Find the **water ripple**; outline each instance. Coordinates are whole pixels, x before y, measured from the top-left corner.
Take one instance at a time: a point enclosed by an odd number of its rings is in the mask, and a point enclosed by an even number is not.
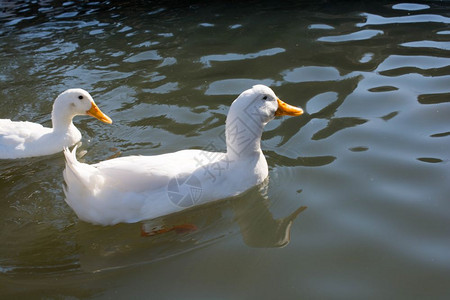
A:
[[[380,72],[402,68],[409,67],[419,68],[424,70],[438,68],[442,68],[450,65],[450,58],[445,57],[423,56],[425,55],[415,56],[411,55],[407,56],[401,55],[390,55],[378,66],[377,71]]]
[[[3,24],[6,26],[14,26],[18,24],[23,21],[28,20],[34,19],[35,17],[33,16],[28,17],[16,18],[12,20],[5,23]]]
[[[266,56],[272,56],[281,53],[285,52],[286,50],[282,48],[272,48],[270,49],[262,50],[258,52],[254,53],[242,54],[235,53],[221,54],[217,54],[204,56],[200,58],[200,62],[207,67],[211,67],[211,62],[220,62],[235,61],[253,59]]]
[[[400,10],[415,11],[429,9],[430,7],[429,5],[414,3],[399,3],[401,4],[396,4],[392,6],[393,9]]]
[[[327,81],[336,81],[342,78],[339,72],[336,68],[332,67],[309,66],[305,66],[282,72],[283,78],[286,81],[292,83],[306,82]]]
[[[58,19],[62,19],[66,18],[69,19],[74,17],[78,15],[78,12],[66,12],[64,13],[63,13],[54,17],[54,18]]]
[[[329,36],[318,38],[318,41],[325,42],[330,42],[334,43],[339,42],[345,42],[354,41],[367,40],[379,35],[382,35],[384,32],[380,30],[371,30],[367,29],[369,30],[363,30],[343,35]]]
[[[450,50],[450,42],[444,41],[435,41],[423,40],[425,41],[420,41],[408,42],[400,44],[400,45],[405,47],[422,48],[434,48],[444,50]]]
[[[428,23],[432,22],[437,23],[441,23],[450,24],[450,18],[438,15],[433,14],[413,15],[404,16],[396,17],[385,17],[373,14],[367,13],[362,13],[361,15],[367,18],[365,22],[357,24],[358,27],[362,27],[372,25],[384,25],[391,24],[414,23]]]
[[[373,59],[374,53],[365,53],[364,56],[363,55],[359,61],[361,63],[367,63],[369,62]]]
[[[318,113],[330,105],[330,104],[335,102],[338,98],[338,94],[335,92],[327,92],[315,96],[308,101],[306,107],[306,111],[310,114],[314,114]]]
[[[432,104],[449,103],[450,101],[450,93],[442,93],[438,94],[425,94],[419,95],[418,99],[419,103],[424,104]]]
[[[234,79],[227,79],[215,81],[210,84],[205,92],[205,95],[237,95],[247,88],[257,84],[264,84],[269,86],[273,86],[275,82],[271,79],[255,79],[239,78]]]
[[[149,89],[143,89],[144,92],[146,92],[158,94],[166,94],[175,91],[179,89],[178,83],[176,82],[169,82],[164,84],[163,84],[155,88]]]
[[[125,59],[124,58],[124,62],[128,62],[135,63],[150,60],[161,60],[164,58],[160,56],[157,50],[150,50],[148,51],[142,52],[131,56]]]
[[[330,25],[324,24],[312,24],[308,26],[308,29],[316,29],[325,30],[334,29],[334,27]]]
[[[360,125],[361,125],[367,122],[367,120],[360,118],[351,118],[347,117],[349,118],[337,118],[331,119],[328,125],[324,129],[320,130],[317,132],[312,136],[312,140],[318,140],[327,138],[339,131],[340,131],[346,128],[354,127]]]

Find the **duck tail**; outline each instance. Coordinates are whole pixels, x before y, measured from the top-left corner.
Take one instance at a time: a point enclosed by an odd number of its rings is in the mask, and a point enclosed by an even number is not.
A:
[[[99,210],[95,200],[95,195],[96,187],[99,183],[99,178],[96,167],[77,161],[76,154],[77,146],[75,146],[71,152],[68,148],[64,148],[64,153],[66,164],[63,174],[65,182],[63,185],[66,203],[70,206],[80,219],[89,222],[97,224],[97,220],[101,217],[102,209]]]
[[[66,166],[64,170],[63,175],[65,182],[65,186],[63,183],[63,189],[67,199],[69,199],[71,193],[80,193],[80,191],[88,191],[89,184],[86,179],[90,177],[85,175],[91,172],[88,170],[91,166],[81,163],[77,161],[76,154],[77,146],[75,146],[71,152],[66,146],[63,151],[65,156]]]

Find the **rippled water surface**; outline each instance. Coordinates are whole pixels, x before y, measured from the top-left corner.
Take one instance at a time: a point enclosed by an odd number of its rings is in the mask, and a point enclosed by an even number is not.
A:
[[[74,122],[83,133],[84,162],[93,163],[115,156],[159,154],[188,148],[225,150],[222,134],[229,105],[239,93],[257,83],[267,84],[286,102],[303,107],[307,113],[297,118],[278,118],[267,125],[261,143],[270,167],[268,181],[236,198],[227,199],[147,222],[101,227],[80,221],[64,201],[62,172],[64,167],[63,154],[23,160],[0,161],[0,293],[9,297],[77,298],[276,299],[448,299],[450,291],[450,3],[443,1],[412,3],[377,1],[320,1],[283,3],[254,1],[236,2],[194,2],[187,4],[111,1],[90,2],[32,1],[0,1],[0,118],[32,121],[51,126],[50,113],[54,97],[67,88],[80,87],[89,91],[101,109],[115,121],[111,126],[86,117],[77,117]]]

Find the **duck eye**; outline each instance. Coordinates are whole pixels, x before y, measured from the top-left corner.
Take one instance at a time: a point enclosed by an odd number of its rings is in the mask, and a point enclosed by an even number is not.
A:
[[[269,97],[265,96],[264,95],[263,100],[267,100],[267,98]]]
[[[84,96],[80,95],[79,94],[78,99],[82,100],[84,98],[82,97]]]

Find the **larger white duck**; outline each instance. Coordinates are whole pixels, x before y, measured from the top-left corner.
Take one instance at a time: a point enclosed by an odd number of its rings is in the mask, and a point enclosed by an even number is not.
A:
[[[0,159],[12,159],[48,155],[62,151],[64,147],[69,147],[81,140],[81,133],[72,122],[73,117],[77,115],[90,115],[106,123],[112,123],[111,119],[102,112],[100,110],[88,92],[82,89],[68,89],[57,97],[53,104],[52,117],[52,128],[45,127],[39,124],[30,122],[17,122],[6,119],[0,119]]]
[[[297,116],[303,113],[302,109],[287,104],[280,100],[269,87],[258,85],[243,92],[232,104],[227,116],[225,133],[227,148],[226,153],[197,150],[182,150],[177,152],[152,156],[131,156],[103,161],[93,165],[77,162],[75,146],[71,153],[66,147],[65,151],[66,165],[64,172],[66,201],[73,209],[80,219],[94,224],[111,225],[122,222],[130,223],[150,219],[175,212],[195,205],[232,196],[239,194],[260,183],[268,176],[268,165],[260,147],[261,137],[265,124],[277,116],[286,115]]]

